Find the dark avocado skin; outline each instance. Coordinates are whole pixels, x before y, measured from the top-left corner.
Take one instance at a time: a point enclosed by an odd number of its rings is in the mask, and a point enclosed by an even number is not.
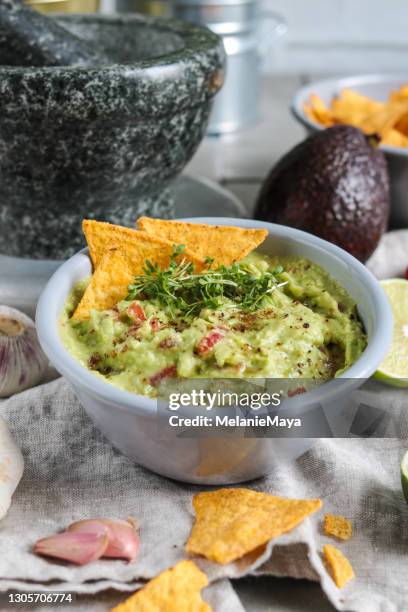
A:
[[[390,207],[389,180],[384,154],[359,130],[350,126],[334,126],[314,134],[297,145],[280,160],[265,180],[257,201],[254,216],[258,219],[302,229],[338,245],[362,261],[366,261],[375,249],[387,226]]]

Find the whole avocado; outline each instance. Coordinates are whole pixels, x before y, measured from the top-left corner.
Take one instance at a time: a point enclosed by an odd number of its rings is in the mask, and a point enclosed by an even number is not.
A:
[[[351,126],[339,125],[317,132],[300,143],[282,157],[265,180],[258,198],[255,210],[255,218],[286,225],[307,231],[340,246],[363,262],[372,254],[387,226],[390,207],[389,182],[385,156],[377,147],[374,138],[365,136],[361,131]]]

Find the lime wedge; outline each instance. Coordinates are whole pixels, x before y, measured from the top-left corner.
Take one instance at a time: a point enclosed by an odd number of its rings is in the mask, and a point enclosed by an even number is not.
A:
[[[401,482],[404,495],[407,502],[408,504],[408,451],[406,451],[401,462]]]
[[[402,279],[388,279],[380,282],[389,300],[392,309],[394,322],[392,344],[388,353],[375,374],[375,377],[383,382],[393,386],[402,387],[408,387],[408,280]]]

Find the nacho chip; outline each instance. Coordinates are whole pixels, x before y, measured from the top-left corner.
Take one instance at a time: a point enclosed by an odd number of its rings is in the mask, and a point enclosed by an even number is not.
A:
[[[396,147],[408,147],[408,136],[406,136],[400,132],[394,129],[390,129],[381,139],[381,144]]]
[[[408,99],[408,85],[402,85],[399,90],[391,92],[389,99],[391,102],[394,101],[403,101],[407,99]]]
[[[330,110],[323,101],[320,97],[315,94],[311,94],[309,100],[309,104],[306,103],[304,106],[304,110],[307,115],[314,121],[328,127],[334,124],[333,116]]]
[[[406,137],[408,137],[408,107],[406,107],[406,110],[402,116],[400,117],[395,125],[395,129],[399,132]]]
[[[205,574],[191,561],[180,561],[176,566],[163,572],[153,579],[144,587],[110,611],[113,612],[211,612],[210,606],[201,599],[200,590],[208,585],[208,580]]]
[[[384,104],[371,99],[366,96],[360,94],[349,89],[343,89],[338,96],[333,99],[330,109],[335,122],[352,125],[356,127],[360,127],[363,120],[368,116],[384,110]]]
[[[341,540],[349,540],[352,535],[352,524],[349,520],[344,517],[339,515],[335,515],[328,513],[324,515],[324,522],[323,526],[324,534],[328,536],[334,537]]]
[[[332,545],[328,544],[323,547],[323,556],[326,567],[333,580],[338,588],[343,588],[349,581],[355,577],[353,569],[348,559],[344,556],[342,552]]]
[[[301,523],[307,516],[321,508],[322,504],[320,499],[301,500],[279,497],[243,488],[225,488],[210,492],[200,493],[194,496],[193,503],[196,519],[186,546],[187,552],[200,555],[221,564],[225,564],[240,558],[274,538],[291,530]]]
[[[100,264],[94,273],[89,284],[84,293],[73,315],[73,319],[80,321],[88,318],[91,310],[105,310],[113,307],[120,301],[125,298],[128,292],[128,286],[134,281],[134,276],[123,253],[117,249],[111,249],[106,252],[102,258]]]
[[[229,265],[242,259],[261,244],[266,238],[268,234],[267,230],[259,229],[249,229],[226,226],[216,226],[175,221],[170,221],[141,217],[137,222],[140,229],[155,237],[167,240],[173,243],[183,244],[202,261],[208,256],[214,259],[216,265]]]
[[[403,102],[390,104],[386,105],[383,109],[373,113],[363,119],[358,126],[367,134],[377,133],[381,136],[385,135],[389,130],[395,127],[397,123],[401,120],[408,111],[408,101],[404,103]]]
[[[391,92],[386,102],[381,102],[370,98],[349,89],[344,89],[336,96],[332,100],[329,107],[315,94],[311,94],[308,102],[304,103],[304,112],[313,121],[325,127],[336,124],[347,124],[359,128],[367,135],[376,134],[380,136],[380,144],[404,148],[408,148],[408,85],[404,85],[397,91]]]
[[[91,220],[83,220],[83,229],[88,245],[91,259],[95,269],[99,266],[104,254],[108,249],[116,247],[121,249],[127,258],[133,274],[137,275],[142,273],[147,259],[165,269],[169,264],[174,242],[170,242],[133,229]],[[186,249],[182,256],[194,264],[198,270],[203,268],[203,262]]]

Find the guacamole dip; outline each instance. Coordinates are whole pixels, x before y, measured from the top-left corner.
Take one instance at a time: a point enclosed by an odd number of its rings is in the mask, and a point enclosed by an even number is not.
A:
[[[251,309],[223,294],[215,300],[212,294],[203,307],[194,303],[189,312],[176,306],[171,308],[152,293],[149,298],[141,292],[136,300],[130,288],[128,297],[109,310],[92,310],[87,321],[75,321],[71,316],[89,281],[85,280],[77,285],[68,300],[61,321],[61,333],[65,346],[81,364],[117,387],[140,394],[155,397],[160,381],[170,377],[263,377],[300,378],[326,380],[334,377],[353,364],[366,347],[366,338],[352,298],[325,270],[304,258],[286,257],[271,258],[252,252],[240,265],[250,279],[261,277],[272,270],[277,283],[263,295],[251,301]]]

